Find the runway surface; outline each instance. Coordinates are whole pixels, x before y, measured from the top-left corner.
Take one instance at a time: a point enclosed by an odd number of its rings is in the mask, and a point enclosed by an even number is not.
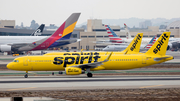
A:
[[[161,76],[135,76],[94,76],[93,78],[89,78],[84,75],[79,75],[81,76],[32,76],[28,78],[24,78],[21,76],[6,76],[0,77],[0,91],[19,91],[26,90],[24,91],[31,90],[69,90],[88,89],[129,89],[134,88],[132,89],[143,88],[180,88],[180,75],[172,76],[173,75]]]

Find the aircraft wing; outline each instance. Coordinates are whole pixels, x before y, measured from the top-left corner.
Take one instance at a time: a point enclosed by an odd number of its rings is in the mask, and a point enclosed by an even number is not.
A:
[[[110,58],[113,52],[111,52],[104,61],[97,62],[84,64],[78,65],[73,66],[75,65],[71,66],[70,67],[86,68],[96,68],[96,67],[101,65],[105,62],[109,61]]]
[[[32,44],[33,43],[9,43],[11,44],[6,44],[14,48],[18,48],[21,47]]]
[[[74,42],[78,41],[77,42],[82,40],[80,39],[65,39],[63,40],[57,40],[56,42],[62,43],[66,43],[69,42],[70,43]]]

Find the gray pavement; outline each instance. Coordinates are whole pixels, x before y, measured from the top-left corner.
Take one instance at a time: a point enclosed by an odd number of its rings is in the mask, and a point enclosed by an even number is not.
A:
[[[41,77],[37,76],[32,76],[28,78],[24,78],[21,76],[8,76],[0,77],[0,91],[7,91],[32,90],[68,90],[87,89],[115,89],[124,88],[122,89],[128,88],[126,89],[135,88],[133,89],[140,88],[179,88],[180,86],[180,75],[172,76],[173,75],[161,76],[163,75],[155,76],[129,76],[97,76],[92,78],[88,78],[84,75],[81,75],[77,76],[45,76]]]

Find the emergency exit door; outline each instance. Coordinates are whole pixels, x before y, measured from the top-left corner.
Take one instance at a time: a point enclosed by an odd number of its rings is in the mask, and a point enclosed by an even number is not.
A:
[[[28,66],[28,58],[26,56],[23,61],[24,66]]]
[[[142,56],[142,64],[146,64],[146,56]]]

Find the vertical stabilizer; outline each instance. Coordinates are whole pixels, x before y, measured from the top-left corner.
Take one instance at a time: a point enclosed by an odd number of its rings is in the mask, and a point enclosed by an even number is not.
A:
[[[167,48],[170,36],[170,32],[164,32],[158,39],[154,44],[145,54],[156,55],[165,55],[166,53]]]
[[[36,36],[41,35],[45,26],[45,24],[41,24],[37,30],[30,35],[32,36]]]
[[[132,38],[129,32],[127,25],[124,23],[125,32],[126,36],[127,39],[131,39]]]
[[[34,46],[36,47],[31,50],[40,50],[44,49],[58,46],[59,42],[56,41],[70,39],[70,37],[73,31],[78,19],[80,15],[80,13],[74,13],[72,14],[71,14],[69,18],[54,32],[55,33],[50,36],[50,37],[43,39],[42,39],[36,42],[34,42],[31,44],[36,43],[37,46]]]
[[[124,51],[121,52],[124,52],[125,54],[132,53],[136,53],[140,51],[141,41],[142,41],[143,33],[138,33],[131,42],[128,46]]]
[[[150,49],[155,42],[156,42],[157,37],[156,34],[144,48],[145,49]]]
[[[105,25],[107,33],[108,33],[108,36],[111,42],[118,42],[122,43],[122,40],[119,36],[115,34],[113,30],[107,25]]]

